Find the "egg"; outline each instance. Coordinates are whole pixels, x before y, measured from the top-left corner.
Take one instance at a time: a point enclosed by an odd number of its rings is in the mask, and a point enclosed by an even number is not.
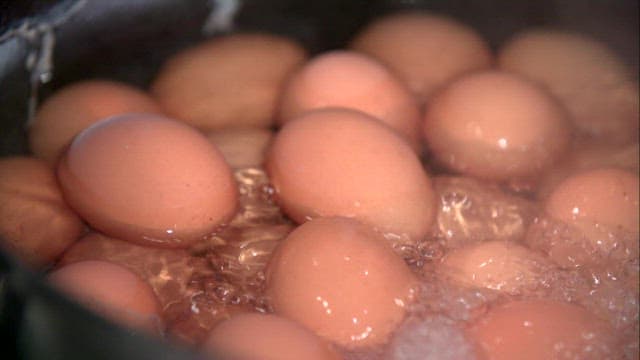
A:
[[[80,303],[104,317],[131,329],[158,335],[162,334],[162,323],[159,315],[160,309],[154,294],[150,286],[124,267],[104,261],[82,261],[58,269],[50,273],[47,278],[56,287]]]
[[[111,118],[93,125],[77,136],[58,166],[58,176],[66,201],[93,227],[113,237],[148,245],[175,247],[184,247],[213,233],[215,229],[232,217],[237,207],[238,190],[230,169],[220,152],[198,131],[180,122],[165,118],[146,115],[131,115]]]
[[[503,293],[515,295],[520,294],[524,291],[531,291],[543,285],[544,275],[552,268],[549,262],[544,256],[516,243],[504,241],[489,241],[466,246],[447,253],[438,265],[437,270],[443,276],[458,284],[471,287],[492,289]]]
[[[212,143],[220,150],[228,164],[233,168],[257,167],[263,164],[266,151],[273,134],[271,130],[251,127],[234,127],[211,131],[207,136]]]
[[[633,80],[630,70],[622,60],[602,43],[583,35],[546,29],[533,29],[518,34],[503,46],[499,55],[499,66],[504,69],[522,74],[543,85],[562,102],[570,114],[570,118],[575,127],[582,133],[595,138],[619,144],[631,142],[638,139],[639,119],[639,103],[638,82]]]
[[[600,143],[595,143],[592,141],[575,141],[573,146],[566,156],[551,169],[538,177],[539,183],[536,190],[536,196],[540,199],[546,199],[556,186],[565,179],[570,176],[577,173],[588,170],[606,167],[614,167],[633,172],[638,173],[640,169],[640,148],[638,143],[619,145]]]
[[[570,129],[563,110],[552,97],[532,82],[518,76],[500,71],[486,71],[472,74],[457,80],[435,95],[424,117],[423,134],[435,160],[454,171],[481,178],[499,180],[530,176],[550,167],[567,149],[570,137]]]
[[[551,359],[591,359],[620,358],[619,350],[611,326],[577,305],[546,300],[524,300],[510,302],[492,308],[486,315],[470,327],[468,334],[477,344],[488,360],[515,359],[530,360]]]
[[[359,219],[383,231],[419,240],[428,233],[435,216],[435,197],[430,179],[410,146],[396,133],[378,121],[360,112],[342,109],[325,109],[306,113],[285,125],[276,136],[267,155],[266,168],[276,192],[276,201],[289,216],[299,223],[318,216],[345,216]]]
[[[599,168],[579,172],[565,179],[555,188],[544,202],[545,216],[550,217],[531,228],[527,241],[532,246],[539,248],[547,253],[551,259],[562,267],[569,268],[586,266],[591,267],[613,262],[618,263],[638,258],[639,211],[639,182],[638,175],[618,168]]]
[[[53,166],[66,148],[77,134],[94,123],[105,118],[126,113],[161,113],[160,107],[151,96],[139,89],[127,84],[109,80],[86,80],[69,85],[56,92],[39,106],[32,123],[28,129],[29,148],[35,156],[44,160]]]
[[[384,344],[403,318],[408,305],[413,299],[416,283],[416,279],[401,258],[396,255],[383,236],[353,219],[335,217],[314,219],[298,227],[282,241],[276,250],[267,269],[266,280],[266,293],[276,314],[292,319],[304,325],[322,337],[347,348],[359,348]]]
[[[221,356],[232,359],[294,360],[302,359],[315,360],[337,360],[341,358],[326,342],[304,327],[288,319],[275,315],[270,315],[251,313],[247,313],[234,316],[218,325],[212,330],[204,344],[204,348],[214,356]]]
[[[420,113],[418,105],[407,88],[387,69],[372,58],[350,51],[332,51],[313,58],[291,77],[283,91],[279,117],[280,123],[284,123],[309,110],[336,107],[342,107],[361,111],[378,119],[397,131],[418,151],[420,147]]]
[[[216,37],[178,53],[165,62],[151,86],[151,92],[169,115],[204,130],[211,130],[231,126],[245,126],[268,127],[272,125],[280,92],[287,75],[305,61],[306,53],[302,47],[290,39],[276,35],[257,33],[239,33]]]
[[[31,266],[39,268],[51,264],[64,250],[78,239],[85,231],[83,222],[67,205],[64,200],[53,171],[44,161],[29,157],[18,156],[0,159],[0,246],[18,258]]]
[[[545,209],[547,213],[556,219],[569,223],[579,224],[585,222],[597,223],[613,227],[618,227],[634,234],[640,233],[640,223],[639,179],[638,175],[630,172],[615,168],[602,168],[581,172],[566,179],[556,187],[545,202]]]
[[[488,45],[475,30],[456,20],[440,14],[412,11],[414,12],[401,12],[385,16],[374,21],[359,32],[351,42],[350,48],[372,56],[386,64],[400,76],[420,101],[428,101],[434,91],[453,79],[465,73],[490,67],[494,59]]]

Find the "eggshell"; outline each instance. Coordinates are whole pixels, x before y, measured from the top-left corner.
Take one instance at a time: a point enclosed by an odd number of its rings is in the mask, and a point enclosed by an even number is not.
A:
[[[456,77],[468,72],[489,67],[494,60],[487,43],[471,28],[449,17],[433,13],[412,11],[388,15],[374,21],[358,33],[350,45],[353,49],[373,56],[389,66],[400,76],[420,101],[427,101],[434,91]]]
[[[95,228],[111,236],[143,244],[176,247],[187,246],[208,235],[233,216],[237,205],[238,190],[229,168],[220,152],[199,132],[183,123],[160,117],[138,115],[115,117],[98,123],[82,132],[73,142],[58,168],[58,175],[65,198],[76,211]]]
[[[84,225],[80,218],[67,206],[63,199],[61,191],[56,181],[54,173],[44,161],[35,158],[25,157],[7,157],[0,159],[0,246],[21,260],[34,267],[43,267],[53,262],[65,249],[79,238],[84,231]]]
[[[619,57],[604,45],[596,40],[582,35],[545,29],[533,29],[518,34],[501,48],[499,59],[499,66],[504,69],[520,73],[545,86],[569,111],[571,120],[576,128],[582,132],[596,138],[618,144],[631,142],[638,139],[639,119],[639,103],[638,82],[633,80],[630,71]]]
[[[483,351],[488,360],[514,359],[530,360],[551,359],[593,359],[616,358],[617,345],[610,326],[584,309],[575,305],[545,300],[525,300],[510,302],[493,308],[482,318],[470,327],[469,334]]]
[[[233,168],[256,167],[263,164],[267,148],[272,138],[273,132],[267,129],[247,127],[235,127],[211,131],[208,135],[209,140],[220,150],[228,164]]]
[[[435,216],[435,198],[430,180],[416,155],[405,141],[388,127],[360,112],[340,109],[327,109],[309,112],[286,124],[276,136],[267,156],[266,168],[276,191],[276,199],[286,213],[299,223],[318,216],[341,216],[357,218],[383,231],[419,239],[427,234]]]
[[[309,330],[293,321],[274,315],[268,315],[252,313],[247,313],[234,316],[218,325],[213,329],[204,345],[205,350],[210,351],[212,355],[225,356],[225,358],[238,359],[290,360],[306,359],[311,360],[337,360],[341,358],[324,341]]]
[[[256,33],[238,33],[230,35],[219,36],[176,54],[165,63],[151,86],[151,91],[169,115],[204,130],[217,129],[228,126],[248,126],[267,127],[272,126],[279,95],[284,82],[289,73],[305,61],[306,53],[298,44],[287,38],[275,35]]]
[[[129,328],[159,335],[162,331],[161,320],[159,316],[160,308],[150,286],[124,267],[104,261],[83,261],[63,267],[49,274],[47,279],[55,286],[88,308],[105,317]]]
[[[533,175],[551,166],[566,150],[570,137],[570,129],[562,109],[551,97],[535,84],[521,77],[500,71],[486,71],[472,74],[451,83],[434,97],[425,115],[423,131],[428,146],[436,160],[451,169],[461,173],[487,179],[500,180]]]
[[[309,110],[333,107],[342,107],[361,111],[387,124],[407,139],[416,152],[420,149],[420,113],[418,105],[407,88],[387,69],[372,58],[350,51],[333,51],[315,57],[292,76],[285,86],[281,103],[279,120],[282,124]]]
[[[280,243],[268,267],[266,278],[266,293],[270,298],[275,313],[292,319],[304,325],[319,335],[338,344],[351,348],[384,344],[403,318],[416,286],[416,280],[402,259],[395,254],[383,236],[355,220],[346,218],[318,218],[301,225]]]
[[[151,96],[136,88],[127,84],[108,80],[88,80],[72,84],[63,88],[52,95],[39,107],[32,124],[28,129],[29,141],[29,147],[35,156],[44,160],[54,166],[65,149],[77,134],[94,123],[108,117],[128,113],[161,113],[160,107]]]
[[[471,287],[491,289],[510,294],[518,294],[528,290],[534,290],[543,284],[544,274],[550,270],[551,266],[546,258],[535,252],[515,243],[503,241],[490,241],[467,246],[447,253],[440,263],[437,271],[456,283]]]
[[[548,214],[557,219],[568,223],[591,222],[621,228],[635,234],[640,233],[639,224],[640,220],[639,179],[637,174],[614,168],[602,168],[582,172],[568,178],[558,185],[546,201],[545,208]]]

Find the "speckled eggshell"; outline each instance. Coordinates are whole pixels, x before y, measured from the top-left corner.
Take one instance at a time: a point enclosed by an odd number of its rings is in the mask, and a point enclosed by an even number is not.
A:
[[[66,201],[92,226],[110,236],[143,244],[176,247],[184,247],[207,236],[233,216],[237,206],[238,190],[230,169],[220,152],[198,131],[180,122],[160,117],[133,115],[112,118],[98,123],[82,132],[73,142],[58,168],[58,175]]]

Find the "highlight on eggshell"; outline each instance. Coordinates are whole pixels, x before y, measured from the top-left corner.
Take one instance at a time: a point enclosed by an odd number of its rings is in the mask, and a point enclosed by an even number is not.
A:
[[[341,50],[324,53],[313,58],[291,76],[284,87],[278,119],[281,124],[285,123],[310,110],[337,107],[358,110],[380,120],[401,134],[419,154],[421,150],[420,121],[420,108],[407,88],[384,66],[373,59],[359,53]]]
[[[293,40],[279,35],[263,33],[237,33],[218,36],[179,52],[165,62],[151,86],[151,92],[169,116],[186,122],[202,130],[208,131],[231,126],[253,126],[266,128],[272,125],[282,87],[289,74],[304,62],[307,56],[305,50]]]
[[[29,148],[35,156],[54,166],[74,137],[84,129],[105,118],[128,113],[147,113],[162,114],[161,109],[152,97],[134,86],[111,80],[96,79],[77,82],[62,88],[44,101],[39,107],[32,122],[28,128]]]
[[[111,236],[143,244],[172,247],[185,247],[213,233],[217,228],[231,219],[237,208],[238,190],[230,168],[221,154],[204,135],[184,123],[161,117],[146,115],[132,115],[111,118],[95,124],[78,135],[59,164],[58,176],[66,201],[93,227]]]
[[[275,137],[267,155],[266,168],[275,190],[276,201],[294,221],[301,223],[318,216],[344,216],[358,219],[384,232],[388,232],[418,240],[428,233],[435,217],[435,198],[430,179],[416,155],[407,143],[391,129],[367,115],[357,111],[342,109],[325,109],[306,113],[286,124]]]
[[[457,77],[473,71],[489,68],[493,62],[493,56],[487,42],[472,28],[450,17],[437,13],[414,11],[405,11],[387,15],[373,21],[362,29],[351,42],[350,48],[378,59],[399,75],[415,95],[419,102],[428,102],[435,91]]]
[[[276,314],[292,319],[304,325],[322,337],[342,346],[353,349],[384,344],[404,317],[408,306],[413,300],[417,280],[405,263],[392,249],[384,237],[367,226],[353,219],[335,217],[310,220],[297,228],[280,243],[268,265],[266,277],[266,293]]]

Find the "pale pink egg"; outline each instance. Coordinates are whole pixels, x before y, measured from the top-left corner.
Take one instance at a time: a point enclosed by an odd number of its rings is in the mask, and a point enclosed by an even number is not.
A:
[[[336,107],[342,107],[361,111],[385,123],[402,135],[416,151],[420,151],[420,115],[419,106],[409,91],[389,70],[372,58],[351,51],[335,51],[318,55],[290,77],[283,91],[279,117],[280,123],[284,123],[309,110]]]
[[[570,137],[570,129],[563,110],[559,104],[541,88],[530,81],[516,75],[499,71],[487,71],[471,74],[451,83],[437,94],[430,103],[425,116],[423,130],[427,144],[436,161],[457,172],[482,178],[502,180],[533,175],[544,169],[549,168],[566,150]]]
[[[275,313],[292,319],[304,325],[319,335],[338,344],[351,348],[377,345],[385,343],[404,317],[407,307],[412,300],[417,280],[400,257],[396,255],[383,236],[355,220],[346,218],[318,218],[305,223],[292,232],[277,248],[267,270],[266,293],[270,298]]]
[[[276,192],[276,199],[286,213],[299,223],[318,216],[342,216],[356,218],[384,231],[419,239],[427,234],[433,221],[435,213],[435,199],[430,180],[418,158],[407,143],[391,129],[365,114],[353,110],[328,109],[309,112],[287,123],[276,136],[267,156],[266,167]]]

